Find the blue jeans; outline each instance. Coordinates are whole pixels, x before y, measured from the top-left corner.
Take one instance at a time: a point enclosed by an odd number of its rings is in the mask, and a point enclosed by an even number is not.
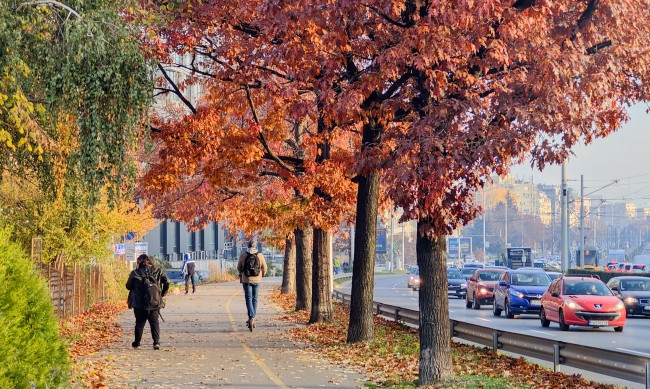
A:
[[[255,283],[243,283],[243,285],[245,296],[247,310],[249,319],[254,318],[256,314],[258,295],[258,290],[259,284]]]

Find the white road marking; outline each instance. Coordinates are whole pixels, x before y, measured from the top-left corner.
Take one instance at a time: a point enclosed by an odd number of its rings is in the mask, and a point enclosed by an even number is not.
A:
[[[456,311],[450,310],[449,309],[449,313],[453,313]]]
[[[480,320],[488,322],[491,322],[491,320],[483,318],[478,318],[476,319]]]
[[[650,357],[650,354],[636,351],[622,348],[617,348],[617,350],[619,350],[636,354],[648,357]]]
[[[551,336],[555,336],[557,335],[553,333],[543,332],[545,331],[529,330],[532,332],[538,333]]]

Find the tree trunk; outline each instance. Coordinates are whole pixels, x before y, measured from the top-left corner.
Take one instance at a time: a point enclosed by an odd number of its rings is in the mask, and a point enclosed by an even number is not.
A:
[[[419,298],[420,323],[419,327],[420,347],[419,386],[433,385],[443,382],[451,377],[453,373],[452,366],[450,326],[449,320],[446,263],[446,237],[428,237],[421,234],[422,226],[426,225],[426,221],[418,220],[417,249],[417,260],[419,268],[420,281]]]
[[[303,229],[297,228],[294,232],[296,243],[296,311],[305,310],[311,310],[312,292],[312,230],[309,225]]]
[[[295,236],[293,232],[287,236],[285,244],[285,251],[283,263],[283,274],[282,279],[281,294],[291,294],[296,292],[296,253]]]
[[[313,233],[313,247],[312,256],[313,260],[312,277],[312,300],[311,313],[309,323],[331,322],[333,319],[331,292],[330,288],[331,281],[330,240],[331,238],[329,232],[318,228],[314,228]]]
[[[374,335],[373,306],[374,276],[376,234],[377,228],[377,208],[379,192],[379,170],[375,170],[359,177],[357,200],[356,228],[351,296],[350,316],[347,339],[348,343],[371,340]],[[381,140],[381,128],[373,120],[363,126],[362,143],[362,153],[377,146]]]
[[[361,176],[358,186],[355,240],[350,313],[347,341],[349,343],[371,340],[374,335],[373,306],[375,252],[377,223],[377,210],[379,187],[379,171],[369,176]]]

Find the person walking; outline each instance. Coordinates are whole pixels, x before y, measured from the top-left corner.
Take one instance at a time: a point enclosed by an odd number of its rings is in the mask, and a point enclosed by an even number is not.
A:
[[[156,350],[160,349],[160,336],[159,323],[160,309],[164,307],[164,302],[162,298],[166,295],[170,285],[165,272],[155,266],[151,259],[146,254],[142,254],[137,259],[137,268],[131,272],[126,284],[126,288],[130,291],[128,303],[129,308],[133,308],[136,321],[135,326],[135,339],[132,343],[132,347],[137,348],[140,344],[145,324],[148,320],[150,326],[153,343],[153,348]]]
[[[184,275],[185,283],[185,294],[188,294],[190,279],[192,286],[192,293],[195,293],[196,288],[195,285],[195,261],[191,258],[189,253],[184,253],[184,260],[182,268],[182,274]]]
[[[240,279],[243,286],[248,316],[248,319],[246,323],[251,333],[255,327],[255,319],[257,307],[258,293],[258,289],[263,277],[267,272],[267,265],[264,256],[258,252],[254,241],[249,241],[247,252],[242,252],[239,257],[237,267]]]

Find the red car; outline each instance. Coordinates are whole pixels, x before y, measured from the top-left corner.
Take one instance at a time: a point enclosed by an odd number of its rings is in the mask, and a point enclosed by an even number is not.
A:
[[[542,307],[540,313],[541,324],[544,328],[549,326],[551,321],[559,323],[560,329],[564,331],[568,330],[570,325],[586,326],[595,328],[608,326],[613,327],[616,332],[622,332],[626,321],[626,313],[624,303],[614,295],[610,289],[600,280],[596,278],[576,276],[577,277],[562,277],[553,281],[541,299]]]
[[[494,288],[500,277],[505,271],[505,269],[489,268],[482,269],[477,269],[474,273],[468,280],[467,285],[466,304],[466,308],[480,309],[480,305],[492,305],[494,296]]]

